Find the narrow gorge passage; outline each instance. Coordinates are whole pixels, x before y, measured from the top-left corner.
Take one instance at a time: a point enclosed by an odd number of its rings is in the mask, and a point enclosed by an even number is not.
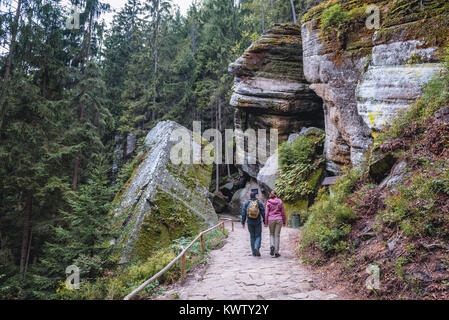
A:
[[[248,230],[242,228],[240,224],[236,223],[234,232],[230,231],[232,226],[228,224],[229,235],[224,246],[220,249],[212,251],[205,269],[199,272],[188,274],[184,285],[176,284],[172,287],[162,296],[157,298],[167,300],[173,299],[190,300],[335,300],[343,298],[334,293],[322,291],[316,288],[313,274],[304,266],[299,263],[296,254],[300,233],[297,229],[283,228],[281,234],[281,258],[272,258],[269,254],[269,228],[263,228],[262,239],[261,257],[252,257],[250,247]]]

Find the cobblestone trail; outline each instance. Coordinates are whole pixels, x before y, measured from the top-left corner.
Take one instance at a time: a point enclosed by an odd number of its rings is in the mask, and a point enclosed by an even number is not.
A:
[[[261,257],[252,257],[250,247],[249,232],[241,227],[241,223],[235,223],[235,232],[229,231],[229,236],[223,248],[213,251],[203,274],[188,274],[184,285],[177,284],[168,290],[161,299],[204,300],[328,300],[340,299],[336,294],[319,290],[315,287],[312,273],[299,263],[295,253],[299,237],[299,230],[283,228],[281,234],[281,258],[272,258],[269,254],[269,233],[268,228],[263,228],[262,239]],[[231,230],[230,222],[226,229]]]

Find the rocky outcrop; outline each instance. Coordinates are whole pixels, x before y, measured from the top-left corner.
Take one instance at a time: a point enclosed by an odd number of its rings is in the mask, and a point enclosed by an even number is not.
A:
[[[132,133],[128,133],[125,140],[121,134],[115,135],[114,139],[115,145],[113,157],[113,165],[112,172],[114,176],[119,173],[119,168],[123,165],[124,159],[128,157],[136,150],[137,144],[137,137]],[[126,151],[123,149],[126,148]]]
[[[121,192],[115,197],[116,208],[114,212],[117,230],[121,232],[121,236],[117,241],[122,250],[121,263],[127,262],[135,258],[145,259],[155,250],[170,244],[172,240],[185,236],[194,235],[204,228],[217,223],[217,216],[208,197],[212,171],[212,165],[181,164],[177,166],[170,161],[171,148],[178,142],[172,141],[172,134],[175,130],[182,129],[186,135],[192,137],[192,133],[178,124],[170,121],[165,121],[157,124],[145,138],[145,150],[138,155],[140,161],[133,174]],[[201,144],[205,147],[205,142],[201,140]],[[195,137],[195,143],[199,143]]]
[[[311,87],[324,101],[326,132],[326,145],[325,150],[328,170],[338,174],[342,166],[350,164],[359,165],[363,160],[363,156],[374,140],[377,132],[381,131],[400,110],[408,107],[421,95],[423,86],[431,79],[440,68],[441,50],[449,32],[448,17],[449,10],[447,1],[406,1],[399,0],[394,2],[388,1],[335,1],[324,3],[310,10],[307,14],[302,28],[304,71],[307,80],[312,83]],[[334,27],[329,31],[323,30],[320,21],[322,12],[332,5],[338,4],[348,15],[348,21],[338,29]],[[365,25],[367,17],[366,4],[374,4],[381,10],[381,29],[368,29]]]
[[[304,77],[302,59],[301,27],[294,25],[276,25],[245,51],[242,57],[230,65],[229,70],[235,77],[234,93],[230,103],[236,108],[235,127],[244,131],[248,129],[278,129],[280,141],[285,141],[290,133],[299,132],[301,128],[313,126],[324,127],[324,119],[321,100],[310,88]],[[252,178],[256,178],[261,165],[258,161],[257,165],[243,165],[242,169]]]
[[[367,70],[363,74],[356,90],[357,109],[366,124],[374,133],[382,131],[385,127],[398,114],[399,110],[406,108],[415,102],[422,93],[423,86],[427,83],[438,73],[441,68],[440,64],[436,63],[439,59],[436,55],[438,51],[435,47],[428,48],[424,47],[424,42],[416,40],[396,42],[389,44],[382,44],[373,46],[372,59]]]

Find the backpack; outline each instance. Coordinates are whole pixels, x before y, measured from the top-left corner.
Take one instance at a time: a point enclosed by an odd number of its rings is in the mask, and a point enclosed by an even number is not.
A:
[[[254,219],[258,218],[260,213],[258,201],[256,199],[255,201],[251,201],[250,200],[249,205],[247,208],[247,214],[249,218]]]

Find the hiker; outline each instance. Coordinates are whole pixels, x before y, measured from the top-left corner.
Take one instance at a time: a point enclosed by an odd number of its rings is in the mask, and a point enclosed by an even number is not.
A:
[[[262,222],[265,218],[265,212],[263,204],[257,200],[257,195],[255,192],[251,192],[250,196],[250,200],[243,206],[242,211],[242,225],[244,229],[247,220],[248,230],[250,234],[250,238],[251,248],[253,256],[261,257],[260,252],[262,232]]]
[[[270,236],[270,255],[276,258],[280,257],[279,251],[280,245],[280,238],[281,228],[286,226],[286,216],[285,211],[282,200],[277,197],[277,193],[274,191],[272,191],[266,205],[265,228],[269,226]]]

